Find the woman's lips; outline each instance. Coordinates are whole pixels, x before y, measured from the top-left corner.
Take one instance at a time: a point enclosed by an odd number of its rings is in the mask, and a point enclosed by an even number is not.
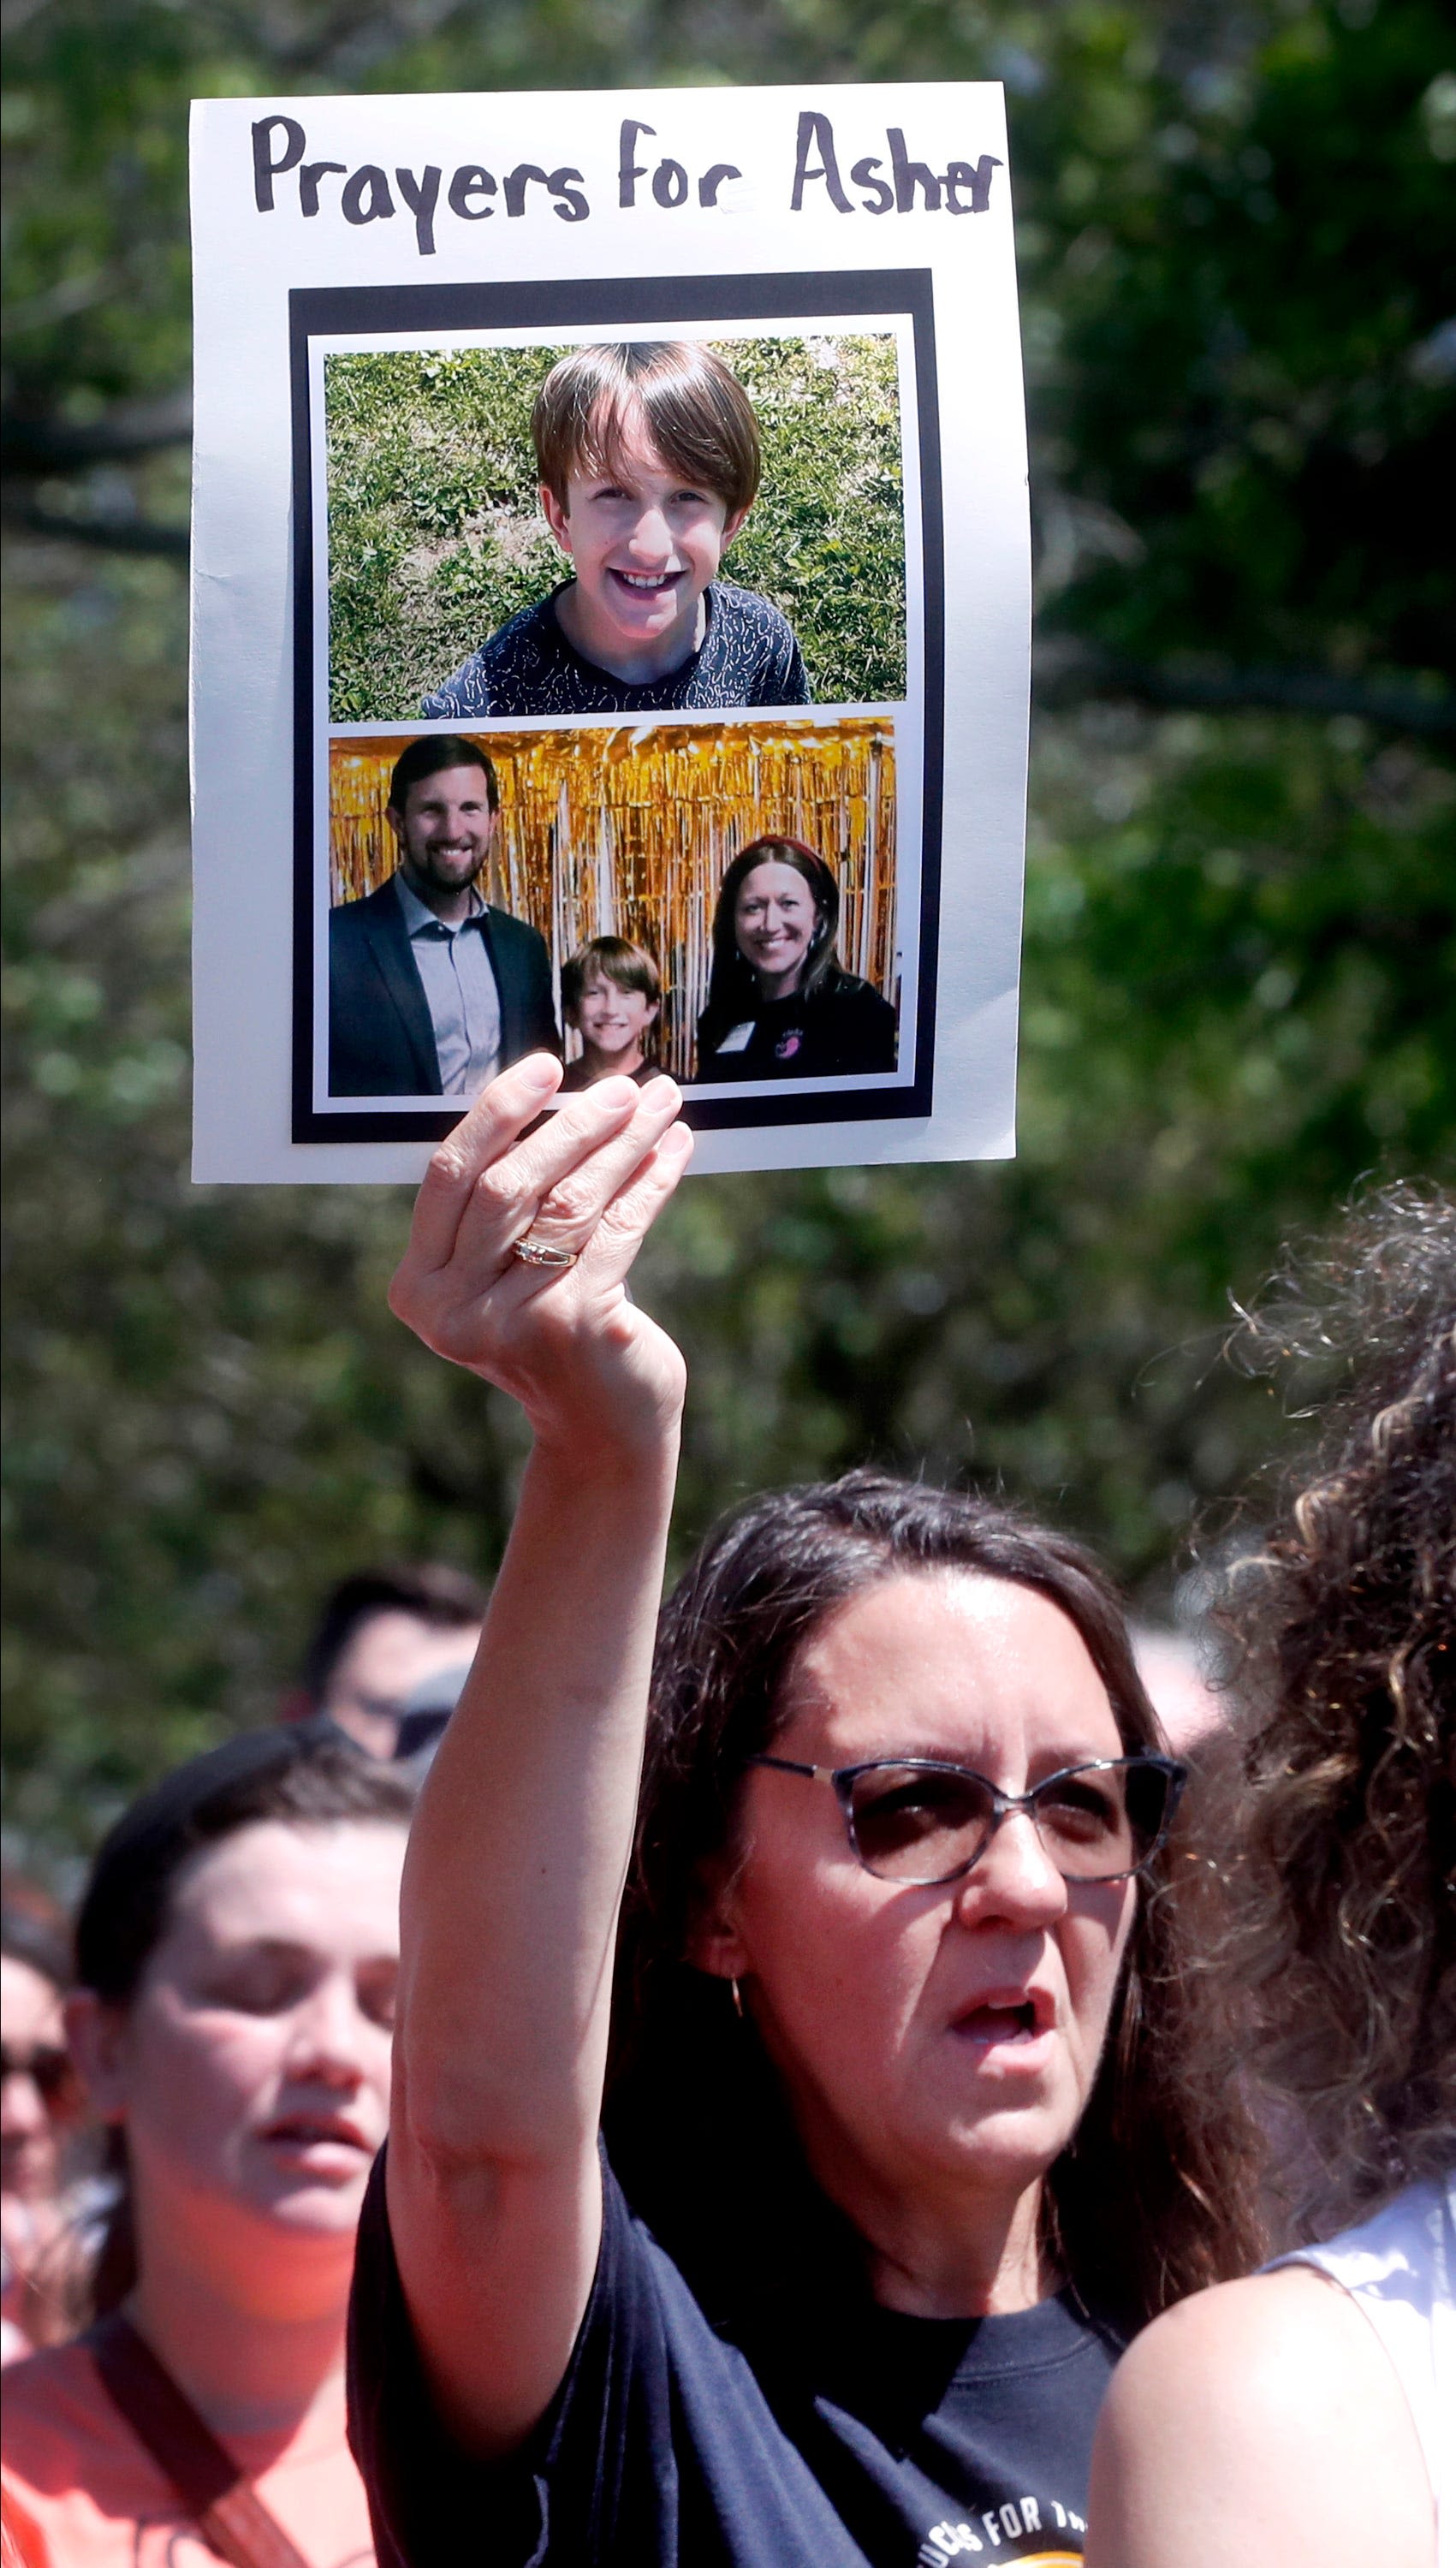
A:
[[[957,2020],[956,2031],[989,2042],[1024,2042],[1035,2038],[1034,2013],[1028,2004],[1016,2007],[983,2005],[973,2009]]]
[[[375,2145],[357,2124],[345,2116],[300,2114],[279,2116],[260,2135],[269,2146],[285,2154],[312,2156],[320,2151],[332,2157],[341,2151],[347,2157],[374,2157]]]
[[[1036,1990],[1019,1995],[1012,1991],[996,1991],[968,2007],[954,2019],[950,2030],[958,2037],[975,2044],[985,2057],[1030,2067],[1037,2064],[1047,2051],[1056,2012],[1048,1994]]]

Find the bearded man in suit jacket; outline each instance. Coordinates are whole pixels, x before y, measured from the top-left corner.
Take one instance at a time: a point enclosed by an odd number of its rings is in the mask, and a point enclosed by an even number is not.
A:
[[[486,902],[478,886],[498,826],[499,793],[491,760],[471,741],[451,735],[412,741],[393,770],[387,815],[400,854],[397,870],[377,891],[335,908],[330,915],[330,1096],[474,1097],[496,1072],[534,1049],[561,1054],[546,944],[536,930]]]

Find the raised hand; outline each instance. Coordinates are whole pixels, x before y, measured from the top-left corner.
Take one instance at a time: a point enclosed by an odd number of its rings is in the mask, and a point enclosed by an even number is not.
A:
[[[528,1131],[559,1083],[560,1065],[536,1054],[498,1076],[433,1158],[418,1197],[408,1247],[389,1290],[392,1309],[436,1352],[478,1373],[522,1403],[539,1441],[569,1444],[594,1436],[631,1444],[656,1437],[681,1407],[685,1367],[674,1343],[627,1297],[624,1282],[649,1226],[673,1192],[692,1152],[692,1135],[679,1122],[680,1092],[664,1077],[640,1089],[625,1078],[602,1080]],[[526,1240],[574,1260],[562,1268],[525,1263],[512,1252]]]

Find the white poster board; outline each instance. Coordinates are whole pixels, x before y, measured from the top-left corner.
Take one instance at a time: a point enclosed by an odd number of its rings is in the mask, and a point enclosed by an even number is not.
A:
[[[1021,378],[1003,92],[980,85],[202,102],[192,112],[196,398],[193,535],[194,1173],[200,1181],[414,1180],[474,1092],[479,1064],[553,1041],[578,1084],[608,1057],[586,1037],[582,992],[624,987],[646,1051],[683,1082],[702,1170],[1010,1155],[1012,1150],[1028,689],[1029,560]]]

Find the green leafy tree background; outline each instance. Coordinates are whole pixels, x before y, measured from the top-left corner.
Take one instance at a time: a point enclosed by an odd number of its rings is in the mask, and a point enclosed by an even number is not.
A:
[[[326,360],[329,531],[330,701],[335,722],[413,719],[423,699],[512,614],[543,597],[570,571],[541,514],[529,421],[535,396],[560,348],[335,354]],[[726,574],[773,600],[796,632],[816,701],[871,703],[905,695],[905,580],[897,350],[890,336],[846,335],[831,341],[788,337],[725,342],[719,348],[755,405],[764,453],[760,494],[726,563]]]
[[[1149,0],[912,0],[892,14],[866,0],[764,10],[753,0],[502,0],[488,11],[443,0],[50,0],[15,12],[7,50],[7,1073],[9,1084],[6,1680],[10,1825],[26,1859],[66,1869],[127,1791],[185,1750],[270,1713],[323,1582],[380,1550],[434,1551],[487,1568],[498,1555],[521,1451],[513,1417],[404,1339],[382,1301],[408,1209],[400,1189],[193,1189],[188,1182],[182,395],[188,334],[183,169],[187,95],[789,80],[998,77],[1008,85],[1021,266],[1038,589],[1019,1157],[1011,1164],[691,1181],[645,1259],[639,1288],[685,1340],[694,1378],[677,1551],[739,1491],[865,1457],[983,1477],[1096,1541],[1151,1611],[1167,1608],[1195,1516],[1211,1520],[1292,1431],[1267,1392],[1221,1360],[1230,1306],[1369,1171],[1451,1171],[1456,1115],[1456,802],[1449,496],[1456,69],[1448,14],[1425,0],[1256,0],[1234,12]]]

